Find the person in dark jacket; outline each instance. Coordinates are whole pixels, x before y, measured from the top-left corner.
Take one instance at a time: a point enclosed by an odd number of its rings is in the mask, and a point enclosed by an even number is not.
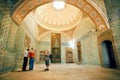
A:
[[[45,71],[49,71],[49,52],[50,51],[46,50],[45,55],[45,61],[46,69],[43,70]]]

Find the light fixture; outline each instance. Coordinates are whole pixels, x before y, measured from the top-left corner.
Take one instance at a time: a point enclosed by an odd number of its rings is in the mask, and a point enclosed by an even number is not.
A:
[[[62,0],[54,0],[53,2],[53,6],[54,8],[59,10],[64,8],[65,6],[65,2]]]

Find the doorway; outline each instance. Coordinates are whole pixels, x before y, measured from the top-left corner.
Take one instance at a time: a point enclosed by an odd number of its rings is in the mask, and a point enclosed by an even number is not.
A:
[[[66,48],[66,63],[73,63],[73,52],[72,48]]]
[[[114,51],[113,46],[111,41],[103,41],[101,45],[102,49],[102,65],[103,67],[112,68],[117,68],[117,64],[116,63]]]
[[[52,57],[52,63],[61,63],[61,34],[59,33],[52,33],[51,36],[51,49],[52,55],[51,53]]]
[[[77,43],[77,48],[78,58],[78,62],[81,63],[82,63],[82,59],[81,52],[81,45],[80,41],[78,42]]]

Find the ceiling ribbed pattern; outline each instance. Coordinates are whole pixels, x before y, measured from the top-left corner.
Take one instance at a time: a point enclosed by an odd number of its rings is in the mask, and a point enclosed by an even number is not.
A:
[[[52,5],[52,3],[48,3],[48,4],[43,5],[37,8],[35,12],[35,16],[36,20],[38,23],[38,24],[47,29],[52,30],[67,30],[72,28],[76,26],[77,23],[81,20],[82,14],[80,10],[80,9],[77,8],[71,5],[67,4],[66,5],[64,9],[60,10],[56,10]]]

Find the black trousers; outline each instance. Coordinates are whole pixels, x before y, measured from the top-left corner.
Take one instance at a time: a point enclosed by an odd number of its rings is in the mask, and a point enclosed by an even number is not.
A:
[[[27,64],[28,60],[28,57],[24,57],[23,62],[22,71],[25,71],[26,69]]]
[[[49,60],[45,60],[45,65],[48,66],[49,66]]]

